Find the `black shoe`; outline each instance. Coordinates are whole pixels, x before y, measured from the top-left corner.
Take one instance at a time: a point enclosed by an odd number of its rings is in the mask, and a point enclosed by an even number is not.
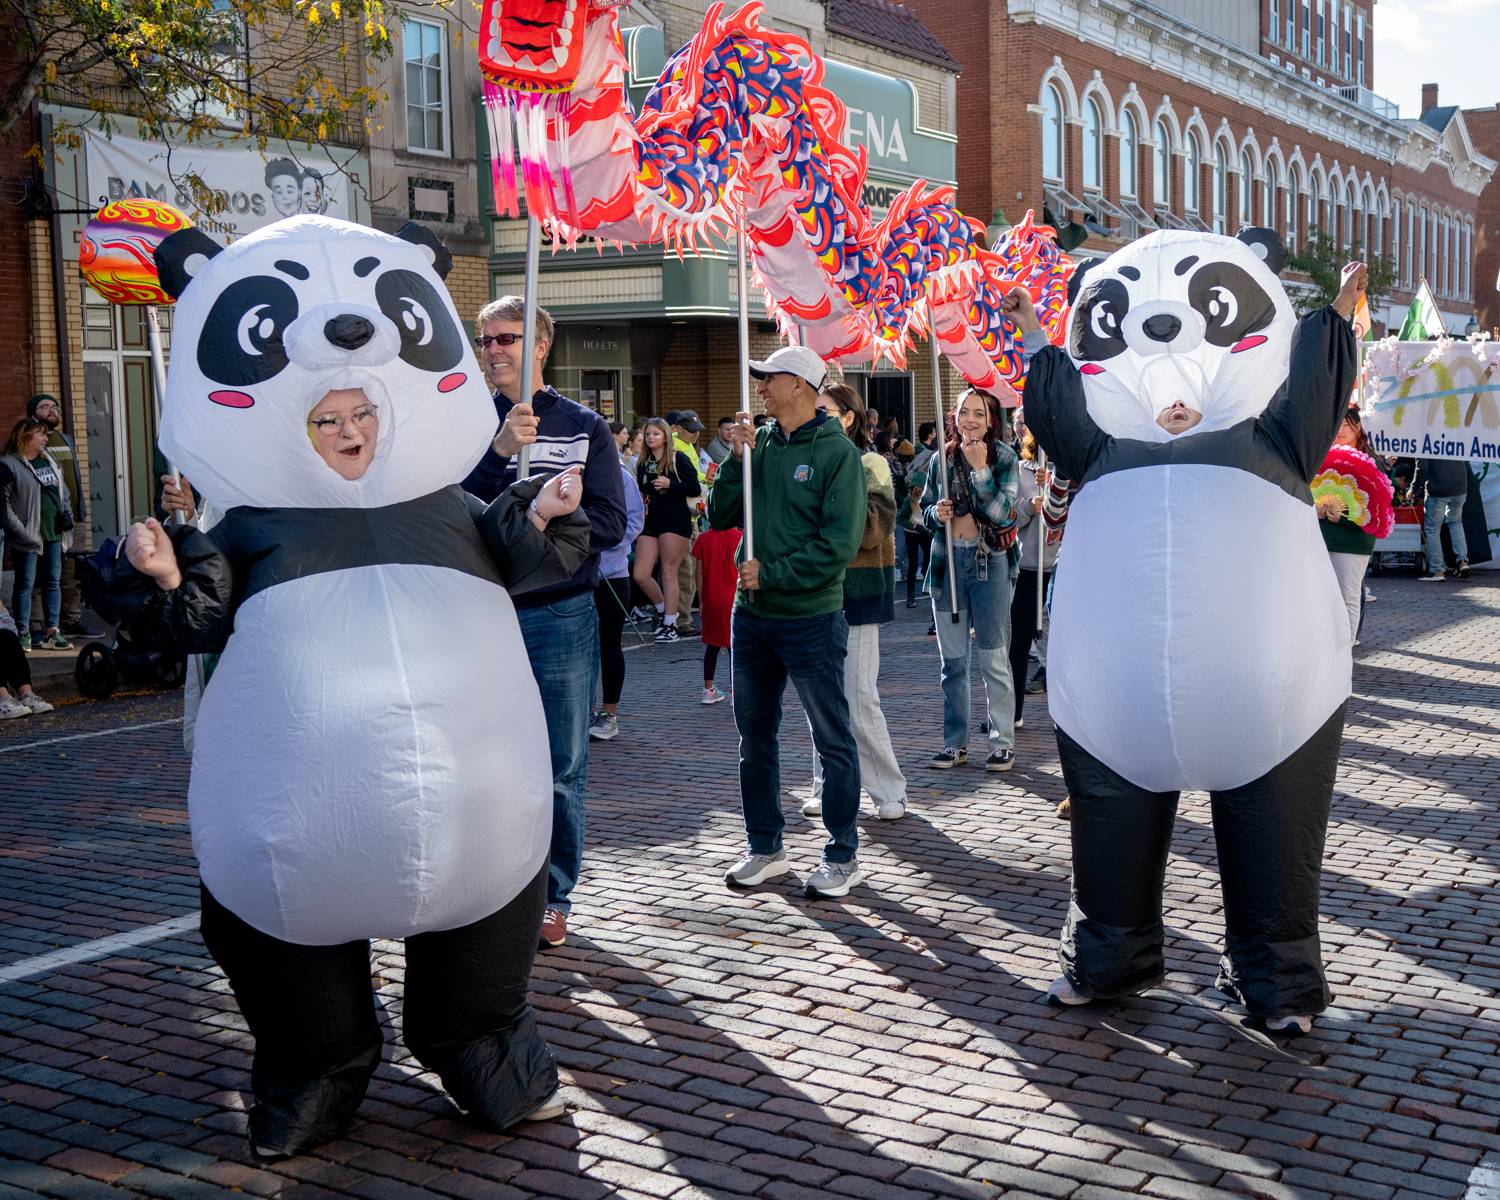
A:
[[[1025,687],[1025,694],[1030,695],[1046,693],[1046,673],[1045,668],[1040,668]]]
[[[914,598],[908,598],[906,602],[906,609],[914,609],[916,606],[916,602]]]
[[[990,753],[986,759],[985,770],[991,772],[1003,772],[1011,770],[1014,764],[1014,753],[1010,750],[1001,750]]]
[[[929,624],[929,628],[926,632],[926,636],[936,636],[936,629],[935,622]]]
[[[675,624],[664,624],[656,632],[653,640],[658,644],[676,643],[679,639],[679,632]]]
[[[930,766],[936,769],[949,769],[956,766],[967,765],[967,752],[965,748],[951,748],[945,748],[930,759]]]
[[[1456,563],[1455,574],[1458,579],[1468,579],[1471,573],[1469,561],[1461,559]]]

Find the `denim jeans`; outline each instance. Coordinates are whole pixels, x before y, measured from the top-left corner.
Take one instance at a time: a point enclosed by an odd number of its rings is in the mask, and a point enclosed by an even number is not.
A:
[[[989,743],[991,752],[1014,749],[1015,690],[1009,661],[1010,617],[1013,583],[1006,554],[988,554],[982,580],[977,540],[954,540],[955,564],[948,564],[943,588],[932,600],[941,660],[940,675],[943,693],[943,746],[967,749],[971,709],[969,670],[971,658],[985,686]],[[959,607],[958,622],[952,620],[948,590],[956,581]]]
[[[1448,525],[1454,556],[1458,560],[1467,562],[1468,552],[1462,517],[1466,496],[1443,497],[1428,495],[1424,505],[1424,538],[1426,547],[1425,554],[1429,572],[1441,574],[1445,566],[1441,543],[1441,526]]]
[[[849,862],[855,857],[858,841],[857,822],[860,787],[859,759],[845,689],[845,661],[849,629],[842,612],[790,619],[767,619],[736,605],[732,620],[732,665],[734,714],[739,735],[739,767],[742,807],[750,852],[767,855],[781,851],[784,819],[781,807],[778,736],[785,685],[789,677],[812,725],[813,743],[826,771],[821,814],[829,836],[823,855],[831,862]]]
[[[581,870],[585,837],[590,708],[598,658],[597,613],[592,592],[584,592],[547,605],[516,610],[521,632],[546,715],[554,783],[554,808],[547,904],[566,913],[571,909],[570,896]]]
[[[12,555],[15,567],[15,579],[11,605],[18,630],[23,634],[28,632],[39,559],[42,566],[45,630],[57,630],[60,620],[61,590],[62,541],[45,542],[41,553],[14,550]]]

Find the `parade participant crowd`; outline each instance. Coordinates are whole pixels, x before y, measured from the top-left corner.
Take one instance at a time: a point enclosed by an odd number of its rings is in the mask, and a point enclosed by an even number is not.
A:
[[[284,447],[269,480],[250,479],[195,427],[163,435],[228,514],[207,533],[137,524],[126,541],[137,615],[226,670],[246,614],[265,608],[259,563],[273,531],[279,549],[319,530],[289,509],[242,507],[279,479],[323,508],[374,503],[400,484],[400,502],[426,505],[424,551],[393,526],[389,544],[337,552],[384,571],[443,561],[445,539],[483,557],[461,568],[494,581],[535,691],[518,690],[506,735],[531,746],[520,779],[545,835],[503,891],[441,923],[404,918],[387,927],[411,937],[407,1039],[464,1107],[493,1128],[556,1113],[555,1069],[525,1004],[531,952],[563,944],[584,858],[590,739],[609,744],[627,734],[625,640],[645,619],[658,646],[701,634],[703,705],[732,700],[745,850],[723,873],[730,888],[750,889],[794,871],[783,844],[781,711],[790,682],[812,733],[813,787],[801,810],[827,830],[820,858],[801,874],[808,895],[838,899],[862,883],[858,822],[864,793],[877,820],[908,812],[907,777],[893,747],[878,689],[881,630],[896,614],[898,542],[908,608],[922,580],[935,636],[930,769],[968,763],[971,666],[984,688],[985,770],[1009,771],[1023,714],[1027,664],[1057,574],[1060,586],[1048,697],[1073,803],[1074,890],[1052,999],[1067,1005],[1135,993],[1161,977],[1161,876],[1178,787],[1213,789],[1229,925],[1222,985],[1275,1028],[1301,1031],[1328,1000],[1315,934],[1317,862],[1348,682],[1348,651],[1372,525],[1309,489],[1321,464],[1364,452],[1356,414],[1347,412],[1348,306],[1364,279],[1354,271],[1335,307],[1307,319],[1294,338],[1283,298],[1266,300],[1258,328],[1294,361],[1289,382],[1267,371],[1254,387],[1278,392],[1232,399],[1171,389],[1153,398],[1131,354],[1089,340],[1117,327],[1100,317],[1063,350],[1049,346],[1028,293],[1018,288],[1004,301],[1029,365],[1023,429],[995,395],[971,388],[908,444],[807,348],[791,345],[748,364],[764,413],[722,419],[701,451],[704,422],[684,409],[625,428],[541,383],[555,330],[542,307],[528,332],[520,296],[486,304],[475,323],[489,407],[462,420],[486,438],[443,459],[462,468],[423,500],[397,469],[382,385],[367,371],[307,401],[306,450]],[[1152,624],[1124,612],[1101,624],[1088,599],[1119,582],[1101,575],[1101,555],[1130,549],[1108,522],[1129,519],[1129,490],[1179,469],[1179,443],[1218,469],[1239,455],[1275,484],[1279,516],[1328,539],[1317,598],[1337,604],[1338,621],[1313,620],[1327,665],[1314,724],[1297,739],[1243,747],[1272,761],[1231,780],[1182,729],[1163,774],[1158,730],[1116,728],[1153,719]],[[350,999],[368,991],[368,950],[345,961],[337,994],[285,978],[297,954],[324,954],[329,930],[356,947],[388,900],[372,894],[367,909],[267,919],[208,815],[228,788],[222,687],[210,692],[195,747],[193,818],[203,864],[205,939],[227,973],[258,1041],[251,1137],[259,1153],[293,1153],[339,1131],[361,1096],[379,1037]],[[44,428],[23,421],[11,434],[9,531],[41,561],[67,507],[65,491],[46,476]],[[519,1054],[526,1068],[502,1086],[477,1078],[472,1052],[437,1035],[444,1007],[431,981],[452,990],[470,970],[489,980],[487,999],[457,1005],[462,1044]],[[46,711],[7,647],[13,635],[0,614],[0,704]],[[1075,302],[1074,328],[1143,272],[1108,268]],[[1220,254],[1269,293],[1241,242],[1205,237],[1192,262]],[[1279,918],[1245,862],[1281,861]],[[342,1013],[319,1034],[293,1028],[292,1009]],[[295,776],[284,794],[316,801],[327,778]],[[405,787],[399,775],[371,777],[374,802]],[[1120,811],[1129,811],[1130,866],[1119,863]],[[186,480],[164,490],[164,503],[191,508]],[[531,396],[521,396],[526,333],[532,334]],[[441,659],[461,675],[462,645]],[[463,757],[447,729],[430,736]],[[1198,645],[1171,630],[1169,647]],[[57,635],[55,600],[43,632]]]

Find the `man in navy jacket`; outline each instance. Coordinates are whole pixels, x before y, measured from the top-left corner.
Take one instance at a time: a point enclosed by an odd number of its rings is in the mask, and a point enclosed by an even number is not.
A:
[[[593,595],[598,579],[598,556],[618,543],[625,532],[626,516],[618,452],[606,420],[544,385],[525,403],[518,403],[523,355],[524,298],[507,295],[486,305],[477,315],[477,342],[501,426],[486,454],[462,485],[466,490],[488,503],[515,481],[521,446],[531,445],[530,474],[548,476],[577,465],[582,467],[583,497],[580,509],[591,523],[590,555],[568,583],[514,597],[520,627],[547,716],[554,784],[554,812],[547,905],[541,932],[543,946],[558,946],[565,940],[572,893],[583,859],[592,685],[597,663],[597,616]],[[553,321],[545,309],[537,307],[534,379],[538,384],[554,337]]]

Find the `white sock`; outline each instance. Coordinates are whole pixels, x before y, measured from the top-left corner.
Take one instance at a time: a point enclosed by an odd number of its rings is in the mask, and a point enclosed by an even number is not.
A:
[[[678,618],[676,613],[664,615],[664,624],[675,627]]]
[[[665,613],[664,602],[658,602],[653,605],[655,611],[659,614]]]

